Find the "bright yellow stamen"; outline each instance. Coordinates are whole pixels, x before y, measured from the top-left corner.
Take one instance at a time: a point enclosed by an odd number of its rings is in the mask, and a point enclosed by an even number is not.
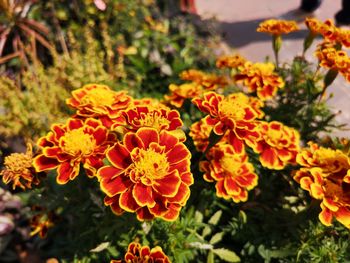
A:
[[[93,106],[97,106],[101,105],[106,106],[111,106],[114,102],[115,100],[114,95],[115,97],[115,92],[111,90],[100,87],[96,87],[96,88],[89,91],[88,92],[82,99],[82,103],[85,104],[92,104]]]
[[[152,127],[160,131],[164,126],[168,126],[170,123],[170,121],[166,118],[160,115],[160,114],[156,112],[144,114],[140,120],[140,122],[141,126],[150,127]]]
[[[96,144],[95,140],[92,135],[84,133],[84,129],[83,128],[79,128],[68,132],[62,137],[62,141],[64,142],[63,148],[65,152],[71,155],[77,156],[78,155],[87,155],[91,154],[94,150],[96,146]]]
[[[232,156],[224,156],[224,157],[220,159],[220,162],[221,166],[223,169],[231,174],[238,174],[242,164],[241,162],[237,162]]]
[[[145,150],[141,149],[139,153],[138,159],[135,163],[135,167],[138,173],[142,180],[144,176],[146,181],[149,180],[160,179],[167,175],[169,167],[169,164],[166,155],[161,153],[155,152],[154,150],[150,149]]]
[[[245,114],[245,107],[247,106],[244,102],[237,100],[224,100],[219,103],[219,112],[224,116],[232,118],[236,120],[241,120],[244,118]]]

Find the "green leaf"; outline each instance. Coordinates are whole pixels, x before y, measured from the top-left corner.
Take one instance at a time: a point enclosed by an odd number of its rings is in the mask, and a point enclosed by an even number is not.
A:
[[[207,261],[207,263],[214,263],[214,254],[211,250],[208,254]]]
[[[208,223],[213,225],[217,225],[220,219],[222,214],[222,210],[217,211],[209,220]]]
[[[205,226],[202,232],[202,237],[204,238],[209,235],[212,231],[210,227],[209,226]]]
[[[108,248],[110,244],[109,242],[104,242],[100,244],[95,248],[90,250],[90,252],[97,253],[102,251]]]
[[[218,232],[220,233],[215,233],[217,234],[213,235],[209,242],[211,245],[212,243],[212,245],[217,243],[221,241],[223,237],[224,233],[225,232]]]
[[[219,258],[227,262],[233,262],[231,263],[240,262],[240,259],[235,252],[229,250],[224,248],[218,248],[220,249],[216,249],[212,250]]]

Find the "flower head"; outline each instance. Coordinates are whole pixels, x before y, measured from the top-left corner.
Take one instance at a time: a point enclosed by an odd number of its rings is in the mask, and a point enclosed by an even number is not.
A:
[[[243,81],[244,85],[248,87],[248,92],[256,92],[259,99],[264,100],[273,98],[276,94],[278,89],[283,88],[285,84],[281,77],[273,71],[276,69],[273,63],[256,63],[246,62],[240,69],[240,73],[234,76],[235,81]]]
[[[129,244],[128,249],[124,257],[124,260],[111,260],[111,262],[109,263],[121,263],[125,262],[136,263],[141,263],[146,262],[153,263],[170,263],[170,262],[169,258],[165,255],[161,247],[157,246],[151,249],[147,246],[142,246],[138,243],[137,242],[133,242]]]
[[[245,64],[247,60],[238,54],[235,55],[227,56],[223,56],[219,57],[216,61],[216,67],[221,68],[237,68]]]
[[[180,118],[180,115],[177,110],[172,110],[165,108],[156,109],[151,107],[143,106],[138,106],[136,107],[127,109],[121,113],[121,117],[117,120],[116,120],[112,126],[112,129],[122,127],[125,131],[123,132],[131,131],[136,132],[139,128],[144,127],[150,127],[156,129],[157,131],[166,130],[171,132],[175,135],[176,134],[183,140],[186,138],[184,133],[181,128],[183,124]]]
[[[339,150],[335,150],[321,147],[315,144],[309,143],[310,148],[302,150],[297,157],[298,164],[302,166],[295,174],[294,179],[300,184],[301,188],[308,191],[313,198],[321,200],[321,213],[319,214],[319,218],[322,223],[327,226],[331,225],[334,218],[345,226],[350,229],[350,162],[349,157]]]
[[[256,100],[252,100],[242,93],[233,93],[226,97],[214,92],[209,92],[204,94],[203,98],[196,98],[191,101],[203,112],[210,114],[204,118],[204,119],[207,124],[213,127],[213,132],[218,135],[224,135],[227,131],[228,140],[235,148],[236,152],[243,152],[244,148],[243,142],[246,142],[248,145],[255,144],[260,135],[257,129],[257,118],[263,115]]]
[[[115,143],[115,137],[109,133],[106,127],[102,125],[101,121],[90,118],[83,120],[70,118],[66,124],[53,124],[51,130],[46,136],[39,139],[37,144],[42,148],[42,153],[34,158],[33,165],[38,172],[43,171],[52,170],[57,168],[57,183],[64,184],[78,176],[80,167],[82,163],[88,176],[94,176],[97,169],[103,165],[103,160],[106,151],[111,145]]]
[[[50,213],[44,213],[38,214],[31,218],[30,223],[32,230],[30,234],[32,236],[36,235],[37,233],[41,238],[45,238],[47,234],[49,228],[53,227],[54,225],[53,221],[54,215],[51,211]]]
[[[119,115],[119,111],[125,109],[129,106],[132,101],[131,97],[127,95],[125,91],[121,91],[117,92],[110,89],[108,86],[95,84],[88,84],[83,87],[72,92],[72,98],[66,100],[66,104],[77,110],[76,112],[77,116],[85,118],[91,117],[100,119],[106,127],[110,127],[113,119],[117,118]]]
[[[217,88],[217,86],[223,86],[227,85],[227,82],[225,78],[221,76],[218,76],[214,74],[208,74],[198,70],[193,69],[189,69],[191,70],[184,71],[180,74],[180,78],[184,80],[191,81],[197,83],[197,84],[202,86],[204,89],[208,90],[212,90]]]
[[[288,34],[288,33],[299,30],[299,29],[296,22],[294,21],[280,20],[272,19],[268,19],[270,20],[266,20],[259,24],[259,26],[257,30],[257,32],[261,32],[268,33],[274,35]]]
[[[261,122],[260,125],[261,140],[258,141],[256,147],[254,147],[254,151],[260,154],[259,159],[262,165],[270,169],[274,169],[278,170],[282,169],[289,163],[295,163],[296,156],[299,151],[300,137],[299,133],[295,130],[289,127],[285,126],[281,123],[276,121],[273,121],[269,123],[265,122]]]
[[[5,158],[4,163],[5,169],[0,172],[3,182],[6,184],[12,183],[12,188],[14,189],[17,187],[23,188],[21,189],[31,188],[33,184],[38,185],[39,181],[36,174],[32,164],[33,158],[32,145],[28,143],[27,145],[27,149],[26,153],[14,153],[6,157]]]
[[[105,166],[98,170],[98,175],[102,191],[107,194],[105,201],[105,205],[110,205],[112,209],[116,214],[120,214],[125,211],[136,213],[139,220],[153,219],[155,217],[159,217],[165,220],[173,221],[178,217],[181,207],[185,205],[190,194],[189,186],[193,183],[193,179],[190,169],[190,162],[191,154],[185,146],[178,138],[166,130],[158,131],[153,128],[141,128],[134,132],[129,132],[124,136],[122,144],[119,142],[110,149],[107,153],[107,158],[111,164],[110,166]]]
[[[204,173],[204,179],[209,182],[216,182],[216,192],[217,196],[227,199],[232,199],[235,203],[247,201],[248,195],[248,190],[252,189],[257,185],[258,177],[254,172],[254,168],[252,164],[248,162],[248,156],[244,153],[237,153],[231,145],[227,144],[219,143],[210,150],[207,156],[208,161],[202,161],[200,164],[200,168]]]
[[[169,89],[171,93],[170,95],[166,95],[164,96],[165,100],[169,102],[172,105],[178,108],[181,108],[183,104],[186,99],[191,99],[203,93],[203,87],[194,82],[191,83],[187,83],[179,85],[171,84],[170,83]]]
[[[193,140],[195,146],[198,151],[203,152],[205,151],[209,143],[209,137],[213,127],[209,125],[202,119],[201,120],[192,124],[190,128],[190,132],[189,134],[190,136]]]

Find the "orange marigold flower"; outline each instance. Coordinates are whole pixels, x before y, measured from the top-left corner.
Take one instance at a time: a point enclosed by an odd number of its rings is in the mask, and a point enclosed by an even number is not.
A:
[[[106,151],[116,140],[114,135],[110,134],[105,126],[103,126],[101,121],[91,118],[83,120],[70,118],[66,124],[56,124],[52,125],[51,130],[46,136],[39,139],[37,144],[42,148],[42,153],[34,158],[33,165],[38,172],[57,169],[57,183],[64,184],[78,176],[81,163],[89,177],[94,176],[98,168],[103,167],[103,160]]]
[[[218,135],[224,135],[227,131],[228,140],[230,144],[234,146],[236,152],[240,153],[244,151],[244,142],[250,146],[255,145],[257,140],[260,138],[260,134],[257,128],[258,124],[256,119],[264,114],[260,113],[259,105],[255,100],[251,101],[249,97],[242,93],[233,93],[226,97],[214,92],[209,92],[204,94],[203,98],[196,98],[191,101],[203,112],[210,114],[204,118],[204,119],[207,124],[213,127],[213,132]]]
[[[223,86],[227,85],[227,81],[224,77],[215,75],[216,74],[208,74],[198,70],[193,69],[189,69],[191,70],[184,71],[180,74],[180,78],[184,80],[191,81],[192,81],[202,86],[207,90],[217,89],[217,86]]]
[[[77,110],[76,114],[81,117],[86,118],[91,117],[100,119],[106,127],[110,127],[113,119],[117,118],[119,115],[119,111],[125,109],[129,106],[132,101],[131,97],[127,95],[125,91],[121,91],[117,92],[112,90],[106,85],[88,84],[83,87],[72,92],[72,97],[66,100],[66,104]]]
[[[259,140],[254,150],[254,151],[260,154],[259,159],[262,165],[270,169],[274,169],[278,170],[282,169],[289,163],[294,163],[297,155],[299,151],[300,137],[299,133],[292,128],[285,126],[281,123],[276,121],[269,122],[271,123],[263,122],[260,123],[260,131],[262,136],[260,142]]]
[[[116,214],[120,214],[125,211],[130,212],[135,212],[139,220],[153,219],[155,217],[159,217],[165,220],[172,221],[178,217],[181,207],[185,205],[190,194],[189,186],[193,183],[193,177],[190,171],[190,162],[191,154],[184,144],[180,142],[178,138],[166,130],[158,131],[153,128],[141,128],[134,132],[128,132],[124,137],[122,143],[118,142],[107,153],[107,158],[112,165],[102,167],[98,172],[101,189],[108,195],[105,199],[105,204],[110,205],[112,209]]]
[[[321,34],[322,30],[324,26],[324,24],[319,20],[315,18],[306,18],[305,20],[305,24],[310,31],[315,35],[317,34]]]
[[[51,212],[47,214],[38,214],[31,218],[30,222],[30,226],[32,229],[30,235],[33,236],[37,234],[41,237],[39,238],[45,238],[47,235],[48,229],[54,226],[53,220],[54,216],[55,215]]]
[[[219,57],[216,61],[216,67],[221,68],[234,68],[234,69],[244,65],[246,63],[246,59],[241,56],[238,54],[234,55],[228,56],[227,55]]]
[[[320,45],[316,51],[315,54],[319,61],[319,65],[325,68],[332,70],[337,71],[343,75],[349,82],[350,80],[350,59],[348,55],[345,51],[341,50],[338,50],[329,43],[324,43]]]
[[[242,81],[247,88],[249,92],[256,92],[258,97],[262,100],[270,99],[275,96],[279,88],[283,88],[285,84],[281,77],[273,71],[276,69],[273,63],[256,63],[246,62],[240,69],[240,73],[234,76],[235,81],[239,82]]]
[[[171,95],[165,95],[164,97],[166,101],[167,101],[172,105],[178,108],[181,108],[186,98],[187,99],[191,99],[202,94],[203,92],[203,87],[197,84],[198,83],[191,82],[193,83],[187,83],[179,85],[171,84],[170,83],[169,89],[171,93]]]
[[[272,19],[268,19],[270,20],[266,20],[259,24],[259,27],[257,28],[257,32],[261,32],[268,33],[274,35],[288,34],[288,33],[299,30],[299,28],[296,22],[294,21],[280,20]]]
[[[6,184],[12,183],[12,188],[20,187],[24,190],[27,188],[31,188],[33,184],[37,185],[39,182],[38,178],[32,165],[33,157],[32,149],[32,145],[28,143],[27,145],[27,149],[26,153],[14,153],[6,157],[5,156],[4,164],[5,168],[0,172],[3,182]]]
[[[138,106],[121,112],[121,117],[117,120],[116,120],[112,126],[112,129],[117,129],[122,128],[124,133],[131,131],[136,132],[139,128],[144,127],[148,127],[155,128],[157,131],[166,130],[171,132],[175,135],[181,140],[184,141],[186,137],[182,129],[183,123],[177,110],[163,109],[155,109],[148,107]]]
[[[189,134],[190,136],[193,140],[195,146],[198,151],[203,152],[205,151],[209,143],[209,137],[213,127],[209,125],[204,121],[206,120],[201,119],[200,121],[196,122],[191,125]]]
[[[326,148],[320,147],[317,144],[309,143],[310,148],[302,150],[297,156],[297,162],[303,167],[296,171],[294,178],[300,184],[301,188],[308,191],[313,198],[321,200],[321,208],[322,210],[319,216],[320,221],[325,225],[331,225],[334,218],[348,228],[350,228],[350,194],[348,189],[350,189],[350,162],[349,157],[339,150],[334,150]]]
[[[136,263],[140,262],[141,263],[146,262],[153,263],[169,263],[171,262],[167,256],[166,256],[161,247],[157,246],[151,249],[147,246],[142,246],[138,243],[137,242],[133,242],[129,244],[128,249],[124,257],[124,260],[111,260],[111,262],[109,263],[125,263],[129,262],[132,263]]]
[[[248,191],[252,189],[257,185],[258,177],[254,172],[254,167],[248,160],[248,156],[244,153],[237,153],[232,145],[219,143],[210,150],[207,156],[208,161],[202,161],[200,164],[200,168],[204,173],[204,179],[209,182],[216,182],[216,192],[217,196],[227,199],[231,199],[237,203],[242,201],[243,202],[247,201],[248,197]]]

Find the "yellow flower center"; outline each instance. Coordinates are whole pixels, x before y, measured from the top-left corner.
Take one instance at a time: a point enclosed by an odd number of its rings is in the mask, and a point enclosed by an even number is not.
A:
[[[242,163],[236,161],[233,157],[234,156],[225,156],[221,158],[220,161],[221,166],[224,170],[233,175],[236,174],[238,174]]]
[[[96,142],[92,135],[84,133],[84,129],[83,128],[79,128],[68,132],[62,137],[62,139],[64,143],[63,148],[65,152],[69,154],[74,156],[81,155],[87,155],[91,154],[94,150],[96,146]]]
[[[170,123],[170,121],[166,118],[160,115],[160,113],[155,112],[151,112],[142,116],[142,117],[140,120],[140,125],[143,126],[148,127],[152,127],[160,131],[164,126],[168,126]]]
[[[245,103],[238,100],[228,100],[226,99],[222,101],[218,104],[220,114],[226,117],[232,118],[236,120],[241,120],[244,118],[245,114],[245,107],[247,106]]]
[[[9,156],[5,157],[4,164],[6,166],[7,170],[14,172],[23,172],[30,168],[32,165],[32,158],[31,154],[18,153],[14,153]]]
[[[115,95],[114,91],[102,88],[97,87],[97,88],[90,90],[82,99],[82,103],[85,104],[91,104],[94,106],[101,106],[99,105],[106,106],[111,106],[114,102],[115,101],[114,96]]]
[[[161,153],[155,152],[155,151],[151,149],[146,149],[148,150],[141,149],[139,152],[137,160],[134,164],[135,164],[135,168],[141,178],[142,181],[145,181],[146,184],[148,180],[160,179],[167,175],[169,167],[169,164],[166,155]]]

